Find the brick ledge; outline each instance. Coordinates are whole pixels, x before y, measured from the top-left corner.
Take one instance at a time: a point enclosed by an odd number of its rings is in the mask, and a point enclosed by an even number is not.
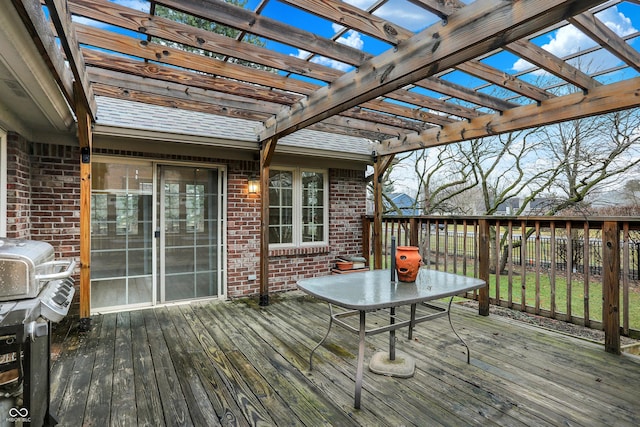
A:
[[[269,257],[292,256],[304,255],[308,255],[325,254],[330,252],[330,246],[318,246],[316,247],[302,247],[288,248],[284,248],[269,250]]]

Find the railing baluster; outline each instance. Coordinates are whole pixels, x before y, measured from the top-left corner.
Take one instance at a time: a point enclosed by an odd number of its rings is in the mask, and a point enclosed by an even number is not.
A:
[[[458,247],[458,225],[457,221],[454,221],[453,228],[453,259],[452,257],[453,265],[453,273],[457,275],[457,269]]]
[[[572,271],[573,267],[572,263],[573,257],[573,245],[571,231],[571,224],[570,220],[565,222],[566,236],[566,313],[567,317],[566,321],[571,322],[572,316],[572,308],[571,304],[572,300]]]
[[[495,223],[495,236],[494,240],[495,244],[495,252],[494,250],[495,262],[495,304],[500,304],[500,241],[501,231],[500,233],[501,226],[499,218]]]
[[[474,277],[479,277],[479,259],[478,261],[479,255],[479,221],[475,221],[473,225],[474,233],[473,232],[474,240],[473,250],[474,252],[473,256],[474,260]]]
[[[622,326],[624,335],[629,335],[630,326],[629,297],[629,290],[630,282],[629,284],[630,272],[630,252],[629,247],[630,243],[629,232],[629,222],[625,221],[623,224],[623,263],[622,286]]]
[[[584,323],[588,328],[590,325],[590,300],[589,302],[590,294],[590,256],[589,252],[590,248],[590,230],[589,223],[585,221],[584,226],[583,260],[583,273],[584,295]]]
[[[388,252],[387,248],[391,245],[389,245],[389,223],[385,221],[384,226],[385,224],[384,230],[385,230],[383,234],[383,249],[382,253],[383,259],[383,268],[386,268],[385,269],[389,267],[388,258]]]
[[[467,250],[468,228],[468,224],[466,219],[464,220],[463,221],[463,267],[462,265],[463,271],[463,275],[467,277],[467,257],[468,259]]]
[[[443,229],[444,239],[444,271],[448,271],[448,264],[449,254],[448,250],[449,244],[448,228],[448,224],[445,220]]]
[[[521,230],[521,300],[520,311],[526,311],[526,267],[528,262],[527,245],[526,227],[526,223],[523,219],[520,226]]]
[[[513,254],[514,254],[513,247],[513,221],[509,219],[508,224],[508,261],[509,265],[508,278],[508,307],[513,309],[513,273],[514,269]]]
[[[478,291],[479,315],[489,316],[489,290],[488,290],[490,281],[489,278],[489,253],[490,255],[489,244],[490,241],[489,222],[486,218],[479,221],[478,257],[479,261],[479,278],[485,281],[487,285]]]
[[[556,225],[555,221],[551,221],[550,225],[551,241],[551,261],[550,284],[550,304],[551,318],[556,318],[556,273],[557,263],[556,240]]]
[[[436,249],[436,255],[435,253],[436,259],[436,270],[439,268],[440,264],[439,259],[440,261],[440,236],[439,225],[439,221],[435,221],[435,231],[436,243],[435,241]]]
[[[540,222],[536,220],[535,225],[535,258],[534,262],[535,268],[535,313],[540,315],[540,299],[541,285],[540,281],[541,259],[541,243],[540,226]]]

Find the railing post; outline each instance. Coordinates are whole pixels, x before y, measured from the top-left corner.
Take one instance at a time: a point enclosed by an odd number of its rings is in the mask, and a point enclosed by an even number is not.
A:
[[[411,247],[412,246],[418,246],[419,235],[418,232],[418,222],[416,218],[412,217],[411,219],[410,217],[410,238],[409,238]]]
[[[617,221],[605,221],[603,225],[603,262],[603,326],[605,334],[605,351],[619,355],[621,351],[620,330],[620,317],[619,313],[620,291],[619,281],[620,277],[620,248],[619,227]]]
[[[478,241],[479,246],[478,250],[479,266],[479,279],[486,281],[486,286],[480,289],[478,294],[479,314],[485,316],[489,316],[489,277],[490,263],[489,259],[490,249],[490,231],[488,219],[479,219],[479,237]]]

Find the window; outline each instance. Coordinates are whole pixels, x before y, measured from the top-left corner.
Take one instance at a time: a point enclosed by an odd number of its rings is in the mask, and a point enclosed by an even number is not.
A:
[[[294,169],[271,169],[270,173],[269,188],[269,241],[270,245],[295,246],[327,244],[328,214],[327,176],[326,171]]]

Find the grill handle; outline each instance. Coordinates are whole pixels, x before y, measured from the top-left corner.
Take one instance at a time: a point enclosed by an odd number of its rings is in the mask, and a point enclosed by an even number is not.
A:
[[[35,275],[35,279],[41,281],[55,280],[68,278],[73,274],[76,264],[74,259],[66,261],[51,261],[40,264],[37,268],[56,267],[67,266],[63,271],[55,272],[57,273],[41,274]]]

